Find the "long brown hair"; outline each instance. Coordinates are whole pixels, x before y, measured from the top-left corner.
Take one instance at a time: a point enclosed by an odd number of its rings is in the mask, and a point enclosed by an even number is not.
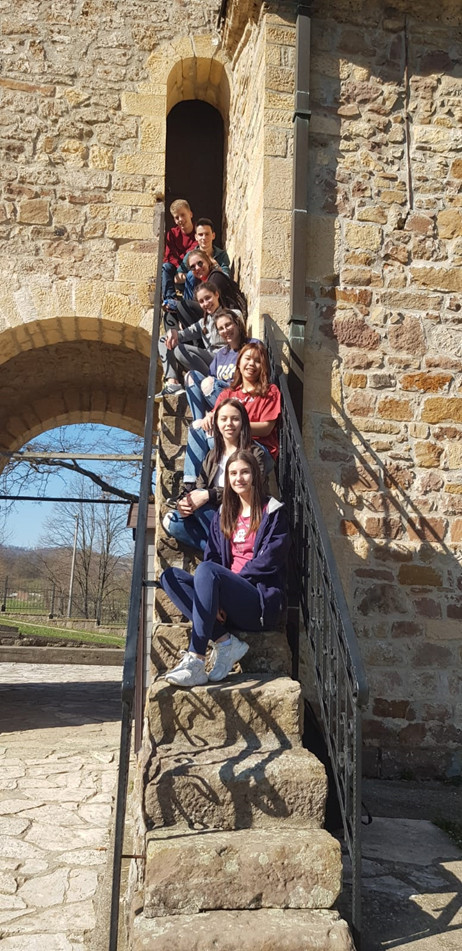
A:
[[[213,315],[216,324],[219,318],[225,316],[232,320],[232,322],[239,328],[239,339],[237,348],[239,352],[248,341],[246,325],[244,318],[241,313],[227,307],[220,307]],[[216,286],[211,282],[206,282],[207,286]]]
[[[221,301],[219,292],[217,286],[213,283],[209,281],[206,281],[199,284],[194,290],[194,297],[197,302],[197,294],[202,290],[206,290],[213,294],[218,296],[218,309],[212,313],[214,315],[208,315],[205,311],[202,320],[203,331],[205,336],[207,324],[207,317],[212,316],[215,320],[215,316],[221,312]]]
[[[251,342],[245,345],[241,350],[238,357],[234,376],[230,388],[233,390],[242,388],[243,380],[240,365],[243,355],[250,350],[254,350],[259,354],[261,363],[261,370],[259,380],[255,387],[255,394],[262,396],[266,396],[270,385],[270,370],[268,357],[266,347],[259,341],[257,342]]]
[[[225,470],[225,477],[223,499],[220,518],[220,526],[225,537],[231,538],[236,527],[241,509],[241,500],[231,487],[229,477],[229,468],[234,462],[242,461],[249,465],[252,472],[252,480],[250,510],[250,521],[248,533],[256,532],[261,524],[263,508],[265,502],[259,465],[253,453],[248,450],[238,449],[229,458]]]
[[[226,406],[231,406],[239,411],[241,418],[241,429],[239,435],[239,449],[250,449],[252,442],[252,438],[250,428],[250,424],[247,411],[245,407],[239,400],[230,397],[224,400],[219,404],[214,413],[213,424],[213,439],[214,437],[213,460],[214,464],[218,464],[225,451],[225,446],[223,437],[218,427],[218,416],[222,408]]]

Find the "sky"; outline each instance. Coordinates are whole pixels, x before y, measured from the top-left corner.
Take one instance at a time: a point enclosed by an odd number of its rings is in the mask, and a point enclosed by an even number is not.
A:
[[[82,452],[119,453],[142,452],[141,443],[133,444],[135,438],[131,434],[119,429],[87,424],[62,427],[43,434],[28,444],[28,449],[45,445],[61,451],[66,448],[78,449]],[[4,524],[0,523],[4,544],[26,548],[34,548],[40,545],[45,529],[45,521],[51,516],[53,509],[53,502],[32,502],[22,501],[14,504],[13,510],[9,513]],[[4,484],[0,486],[0,495],[9,494],[55,496],[65,496],[76,495],[75,488],[76,474],[61,469],[52,472],[45,485],[30,481],[18,491],[16,486],[6,489]],[[136,464],[106,463],[81,460],[81,466],[92,468],[107,479],[108,483],[117,485],[135,494],[139,491],[140,474],[136,470]],[[5,511],[6,502],[0,500],[0,512]],[[93,483],[86,480],[89,493]]]

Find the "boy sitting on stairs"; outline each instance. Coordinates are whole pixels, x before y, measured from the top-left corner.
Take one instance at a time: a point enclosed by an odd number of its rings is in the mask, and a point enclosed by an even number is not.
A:
[[[253,454],[247,450],[238,450],[230,456],[226,467],[223,504],[213,519],[204,559],[193,576],[181,569],[170,566],[161,576],[160,585],[183,614],[193,622],[189,649],[176,667],[164,676],[174,686],[191,687],[222,680],[227,677],[235,663],[248,651],[248,645],[229,633],[228,627],[257,631],[274,627],[285,605],[285,586],[288,555],[290,543],[287,517],[284,505],[273,498],[266,498],[263,493],[259,466]],[[208,675],[205,669],[205,656],[209,640],[213,642],[212,669]]]

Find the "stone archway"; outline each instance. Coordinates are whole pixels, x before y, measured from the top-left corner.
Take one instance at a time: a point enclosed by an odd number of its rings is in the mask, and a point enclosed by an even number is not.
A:
[[[68,336],[59,338],[57,326],[43,326],[43,322],[30,328],[30,337],[21,346],[10,344],[10,356],[4,361],[1,369],[0,404],[0,448],[4,451],[13,451],[32,438],[51,428],[70,423],[96,422],[142,434],[144,422],[147,378],[149,363],[149,335],[130,328],[122,335],[119,329],[109,322],[84,319],[69,320],[66,329]]]

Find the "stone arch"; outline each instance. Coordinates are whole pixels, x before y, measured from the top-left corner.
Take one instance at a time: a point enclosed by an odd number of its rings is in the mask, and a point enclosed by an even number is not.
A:
[[[150,344],[148,332],[132,327],[121,327],[109,321],[97,321],[93,318],[63,318],[53,321],[40,321],[4,334],[6,344],[1,356],[7,355],[2,364],[0,395],[0,447],[5,451],[14,451],[42,432],[64,424],[92,422],[118,427],[141,435],[143,431]]]

